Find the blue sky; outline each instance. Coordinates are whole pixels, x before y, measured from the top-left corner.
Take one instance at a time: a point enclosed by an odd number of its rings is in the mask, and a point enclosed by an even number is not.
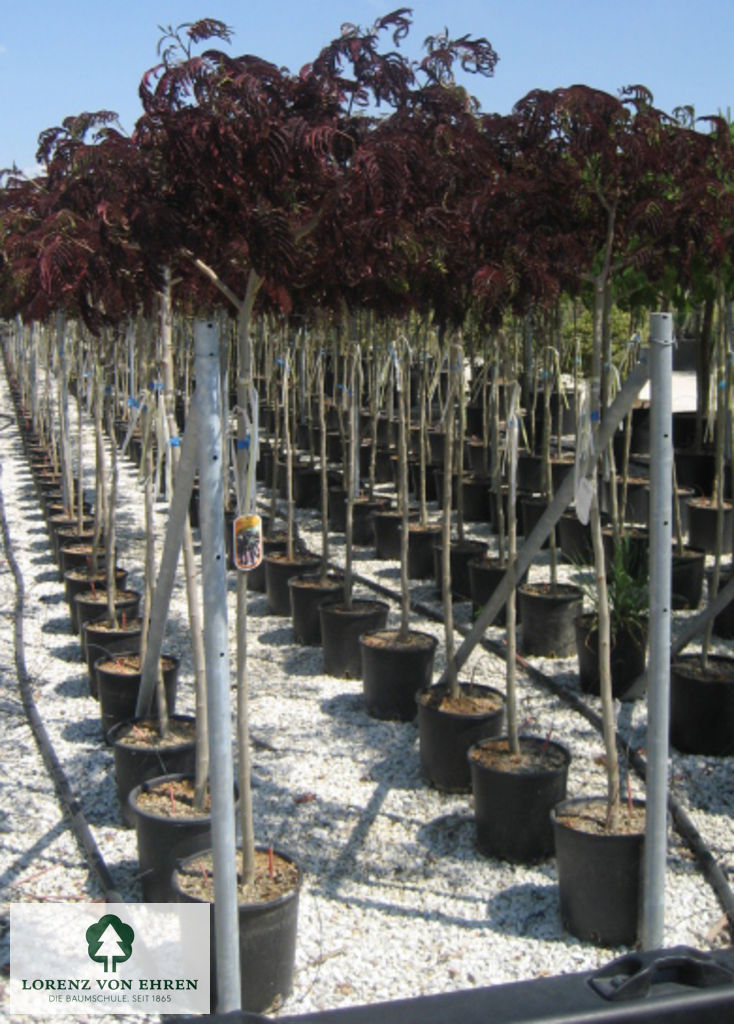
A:
[[[294,71],[313,58],[346,20],[364,26],[398,6],[394,0],[153,0],[0,0],[0,169],[15,163],[25,170],[33,167],[38,133],[83,110],[114,109],[129,132],[139,113],[137,86],[144,71],[155,63],[159,27],[213,16],[235,29],[231,53],[254,53]],[[698,114],[734,111],[734,75],[731,69],[731,47],[734,36],[734,0],[526,0],[417,0],[413,5],[413,28],[402,49],[417,57],[424,37],[447,27],[453,35],[487,36],[500,56],[494,79],[471,79],[469,86],[485,110],[504,113],[533,87],[552,88],[579,82],[614,92],[624,85],[642,83],[652,90],[657,105],[668,112],[678,105],[693,104]]]

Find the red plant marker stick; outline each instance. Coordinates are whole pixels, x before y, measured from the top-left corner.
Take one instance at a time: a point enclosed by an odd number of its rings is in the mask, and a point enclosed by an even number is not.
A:
[[[274,865],[273,848],[271,844],[268,850],[268,860],[269,874],[272,879],[274,876]]]
[[[545,754],[548,748],[550,743],[553,730],[552,728],[547,731],[544,743],[541,749],[541,754]]]
[[[126,611],[122,611],[122,628],[124,631],[127,627],[127,615]]]
[[[633,806],[632,793],[631,786],[631,782],[629,774],[627,776],[627,788],[628,806],[628,810],[630,817],[632,816]]]

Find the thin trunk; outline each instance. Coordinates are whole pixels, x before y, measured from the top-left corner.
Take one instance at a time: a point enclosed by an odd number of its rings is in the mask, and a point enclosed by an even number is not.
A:
[[[458,384],[458,375],[454,369],[460,357],[460,347],[451,345],[451,352],[447,402],[444,428],[445,434],[443,488],[442,549],[441,553],[442,567],[442,600],[447,664],[449,668],[449,690],[452,698],[457,698],[460,692],[458,674],[455,668],[454,659],[455,649],[450,558],[451,551],[452,469],[452,459],[454,444],[454,405]]]
[[[400,636],[402,640],[406,640],[409,632],[410,592],[408,569],[409,519],[408,481],[408,424],[410,397],[410,366],[406,345],[402,365],[396,361],[396,379],[399,421],[398,450],[398,461],[399,477],[398,500],[401,517],[400,554],[401,609]]]
[[[608,600],[602,532],[596,484],[594,480],[594,491],[590,513],[590,529],[594,556],[598,627],[598,657],[603,733],[606,756],[607,790],[607,828],[612,831],[617,827],[620,809],[619,767],[616,743],[615,721],[610,662],[610,609]]]
[[[509,484],[508,495],[508,580],[509,590],[506,605],[506,709],[509,749],[511,754],[516,755],[520,752],[517,702],[516,658],[516,626],[517,622],[516,599],[516,576],[517,542],[516,515],[518,436],[519,432],[518,417],[519,386],[516,385],[508,412],[507,423],[508,445],[507,451]]]

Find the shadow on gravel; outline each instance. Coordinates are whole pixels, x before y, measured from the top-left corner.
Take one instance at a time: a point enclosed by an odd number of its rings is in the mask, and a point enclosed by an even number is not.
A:
[[[73,675],[69,675],[54,686],[54,692],[61,696],[70,697],[84,697],[89,696],[89,684],[87,672],[82,672]]]
[[[291,645],[293,638],[292,628],[290,619],[284,619],[284,625],[264,632],[259,635],[259,641],[260,645]]]
[[[282,662],[282,670],[287,676],[314,677],[323,675],[323,664],[321,656],[317,657],[314,656],[318,648],[309,646],[295,650],[284,658]]]
[[[80,718],[65,725],[61,731],[61,735],[65,741],[86,744],[91,742],[102,744],[104,740],[101,723],[99,715],[91,714],[84,718]],[[72,763],[77,759],[84,759],[88,756],[85,751],[72,758]]]
[[[693,807],[706,813],[722,815],[729,819],[734,805],[734,775],[729,757],[707,757],[699,755],[679,755],[680,759],[674,775],[674,787],[678,792],[683,791]],[[734,837],[728,845],[730,851],[734,849]]]
[[[68,613],[67,614],[49,619],[41,628],[43,633],[72,635],[70,619]]]
[[[57,593],[41,595],[39,599],[40,602],[46,605],[56,605],[66,602],[65,593],[62,591],[55,592]]]
[[[50,547],[48,538],[44,537],[30,542],[28,546],[31,551],[45,551],[50,553]]]
[[[59,577],[58,570],[54,568],[50,568],[34,575],[34,581],[38,583],[59,582]]]
[[[569,944],[575,941],[563,931],[560,920],[558,886],[550,881],[548,884],[523,883],[505,888],[488,901],[488,916],[492,930],[507,935],[517,936],[523,938],[537,938],[543,941],[554,941]]]
[[[445,856],[474,863],[477,857],[474,845],[475,824],[473,815],[456,811],[436,818],[420,827],[416,834],[417,841],[428,848],[434,855]]]
[[[66,662],[73,663],[77,663],[83,660],[82,655],[81,647],[78,641],[74,640],[62,646],[50,647],[49,652],[52,656]]]

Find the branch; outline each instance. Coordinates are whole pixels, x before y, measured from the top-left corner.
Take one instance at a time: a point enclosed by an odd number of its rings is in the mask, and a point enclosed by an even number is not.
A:
[[[213,269],[188,250],[185,255],[192,261],[193,265],[203,273],[222,293],[238,311],[242,308],[243,302],[236,295],[226,284]]]

